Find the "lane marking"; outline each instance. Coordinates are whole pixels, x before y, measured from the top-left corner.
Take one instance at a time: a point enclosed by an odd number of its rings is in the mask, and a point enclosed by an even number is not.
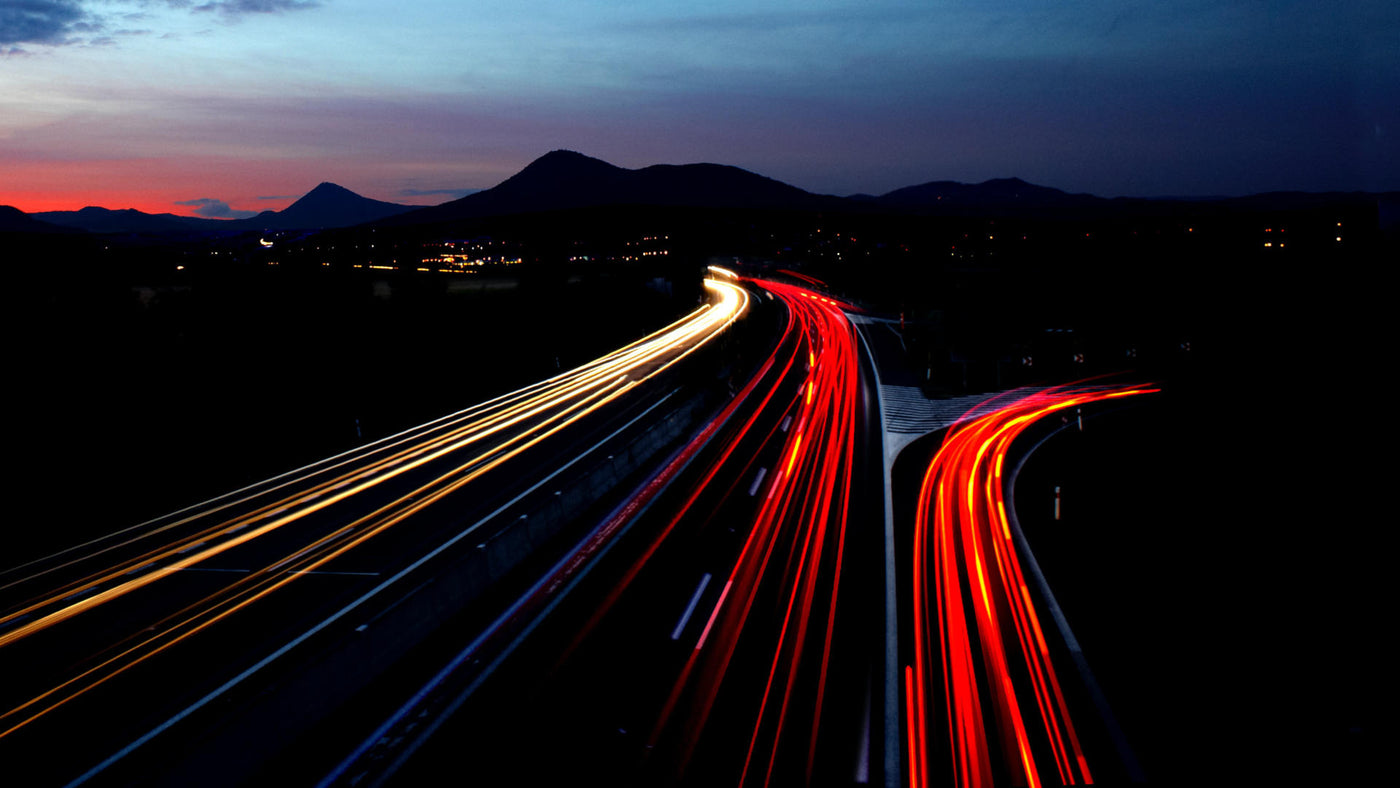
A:
[[[711,573],[705,573],[690,600],[689,603],[671,635],[672,640],[678,640],[695,609],[704,591],[712,577]]]
[[[286,565],[295,561],[304,555],[316,549],[319,545],[314,544],[306,548],[276,564],[267,570],[269,572],[274,572]]]
[[[96,587],[92,587],[90,588],[84,589],[69,595],[59,600],[58,604],[60,604],[96,593],[97,591]]]
[[[391,716],[387,719],[329,774],[317,783],[317,788],[328,788],[348,771],[371,749],[433,692],[502,627],[514,618],[530,599],[534,598],[547,583],[554,582],[554,589],[558,584],[553,579],[572,558],[567,556],[562,559],[488,626]],[[516,640],[496,656],[495,660],[429,725],[389,767],[390,774],[418,749],[419,744],[434,733],[444,720],[458,709],[466,698],[533,629],[542,619],[538,617],[517,636]],[[599,444],[605,443],[659,406],[659,402]],[[584,455],[580,456],[520,496],[521,497],[545,484]],[[544,609],[542,615],[547,615],[558,603],[561,597],[556,596]],[[621,505],[607,521],[630,507],[630,503]],[[489,519],[515,503],[513,501],[494,512]],[[676,389],[662,399],[662,403],[680,390]],[[669,467],[670,460],[662,466]]]
[[[32,614],[25,614],[14,619],[0,626],[0,630],[2,630],[22,623],[32,618]]]
[[[766,475],[767,471],[766,467],[760,467],[760,468],[754,480],[749,489],[748,493],[750,497],[755,496]]]
[[[277,649],[226,682],[129,743],[67,784],[70,788],[85,783],[162,733],[215,700],[265,667],[345,616],[470,535],[481,526],[547,484],[591,453],[643,419],[675,395],[681,389],[674,389],[633,419],[532,486],[484,517],[446,541],[344,607]],[[344,768],[340,768],[326,779],[326,783],[334,780]],[[346,766],[361,753],[358,749],[341,767]]]

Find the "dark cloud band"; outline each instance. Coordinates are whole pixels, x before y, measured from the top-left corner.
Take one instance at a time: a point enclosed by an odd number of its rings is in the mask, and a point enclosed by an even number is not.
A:
[[[109,3],[98,0],[0,0],[0,48],[12,48],[25,44],[55,46],[69,44],[107,43],[108,19],[115,14]],[[167,7],[199,13],[215,13],[228,20],[255,14],[269,14],[310,9],[321,5],[320,0],[214,0],[197,4],[188,0],[163,0]]]
[[[87,16],[80,3],[75,0],[0,0],[0,45],[9,45],[25,43],[63,44],[74,31],[74,27],[83,23]]]
[[[321,4],[316,0],[216,0],[194,6],[193,10],[204,12],[216,12],[229,16],[240,16],[250,14],[276,13],[314,8]]]

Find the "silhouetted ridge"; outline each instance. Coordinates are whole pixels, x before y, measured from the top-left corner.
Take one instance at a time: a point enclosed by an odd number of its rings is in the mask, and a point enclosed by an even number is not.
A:
[[[90,207],[77,211],[35,213],[32,218],[49,224],[99,233],[232,233],[339,228],[372,223],[395,226],[453,222],[488,217],[613,206],[875,213],[960,217],[993,216],[1063,219],[1166,215],[1189,206],[1194,213],[1275,210],[1309,210],[1339,204],[1376,206],[1383,228],[1400,227],[1400,198],[1396,194],[1279,192],[1232,198],[1104,198],[1032,184],[1016,177],[992,179],[975,185],[941,179],[899,189],[878,196],[859,194],[843,197],[815,194],[735,166],[707,163],[676,165],[662,164],[631,170],[574,151],[561,149],[546,153],[495,187],[435,206],[422,208],[366,198],[334,183],[323,182],[282,211],[266,211],[250,219],[225,220]],[[18,227],[24,220],[9,214],[5,226]]]
[[[455,221],[469,218],[615,205],[783,209],[822,209],[841,206],[842,198],[817,195],[733,166],[713,164],[655,165],[632,171],[573,151],[557,150],[544,155],[493,188],[433,207],[421,209],[392,220],[389,224],[407,224]]]
[[[346,227],[375,221],[412,210],[415,206],[401,205],[366,198],[336,184],[323,182],[283,211],[264,211],[251,219],[230,220],[183,216],[168,213],[150,214],[134,209],[111,209],[89,206],[77,211],[58,211],[35,214],[35,218],[56,225],[99,233],[241,232],[269,230],[303,230]]]
[[[503,186],[509,183],[554,182],[573,180],[582,180],[613,176],[627,170],[602,160],[569,150],[560,149],[548,153],[536,159],[514,176],[501,184]]]
[[[456,205],[491,205],[490,213],[513,213],[569,207],[579,204],[602,204],[608,201],[607,195],[614,193],[628,171],[606,162],[571,151],[556,150],[539,158],[494,188],[447,203],[439,208]]]
[[[14,207],[0,205],[0,232],[15,232],[44,233],[63,232],[60,227],[39,220]]]
[[[282,211],[265,211],[247,222],[258,227],[270,229],[308,229],[345,227],[375,221],[413,210],[415,206],[410,206],[380,201],[364,197],[334,183],[323,182]]]
[[[88,206],[76,211],[58,211],[35,213],[35,218],[56,225],[100,234],[113,233],[121,234],[130,233],[169,233],[197,231],[227,228],[229,223],[221,220],[181,216],[169,213],[150,214],[134,209],[110,209],[94,206]]]
[[[1002,178],[989,180],[979,184],[967,184],[951,181],[935,181],[899,189],[881,196],[876,200],[883,205],[905,207],[931,207],[939,203],[983,206],[1010,203],[1019,203],[1025,205],[1039,205],[1102,199],[1086,195],[1071,195],[1058,189],[1030,184],[1018,178]]]

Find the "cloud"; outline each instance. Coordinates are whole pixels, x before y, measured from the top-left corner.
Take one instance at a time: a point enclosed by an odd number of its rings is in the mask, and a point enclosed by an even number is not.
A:
[[[113,35],[147,34],[155,31],[109,30],[109,21],[119,24],[151,19],[150,13],[130,11],[131,3],[115,3],[110,0],[0,0],[0,54],[21,54],[23,44],[51,46],[80,44],[93,45],[113,43]],[[187,0],[132,0],[142,6],[160,5],[193,13],[215,13],[229,22],[253,14],[270,14],[311,9],[321,6],[320,0],[214,0],[198,3]]]
[[[78,0],[0,0],[0,46],[26,43],[65,44],[77,26],[87,24],[88,15]]]
[[[321,3],[317,0],[216,0],[195,6],[191,9],[198,12],[216,12],[227,17],[236,17],[251,14],[263,14],[302,10],[318,7]]]
[[[293,199],[298,197],[301,195],[261,195],[256,197],[257,200],[269,201],[272,200],[278,200]]]
[[[258,212],[232,209],[226,201],[210,198],[200,198],[186,201],[175,201],[177,205],[194,207],[196,215],[206,218],[221,219],[242,219],[254,217]]]

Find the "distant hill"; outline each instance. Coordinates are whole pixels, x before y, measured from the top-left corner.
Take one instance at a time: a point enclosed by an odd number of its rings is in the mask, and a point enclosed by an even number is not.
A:
[[[419,209],[390,220],[385,224],[398,225],[444,222],[491,216],[614,205],[812,210],[837,208],[848,203],[843,198],[820,195],[732,166],[713,164],[655,165],[632,171],[573,151],[557,150],[543,156],[497,186],[435,207]]]
[[[1384,206],[1395,201],[1395,193],[1341,192],[1274,192],[1235,197],[1102,198],[1089,194],[1071,194],[1058,189],[1028,183],[1018,178],[1004,178],[971,185],[950,181],[937,181],[899,189],[877,197],[855,195],[849,199],[875,204],[885,209],[932,215],[967,216],[1013,216],[1058,219],[1073,219],[1187,214],[1204,216],[1246,212],[1287,212],[1316,210],[1327,207],[1380,205],[1384,214]]]
[[[496,186],[436,206],[418,207],[369,199],[333,183],[322,183],[282,211],[267,211],[247,220],[222,220],[91,207],[80,210],[37,213],[30,217],[54,225],[97,233],[225,233],[331,229],[366,224],[406,226],[452,222],[480,218],[612,206],[883,213],[959,217],[1024,217],[1056,220],[1165,215],[1186,212],[1196,216],[1235,212],[1315,209],[1325,205],[1379,205],[1382,226],[1400,226],[1400,199],[1395,194],[1278,192],[1231,198],[1103,198],[1088,194],[1074,194],[1008,177],[971,184],[942,180],[901,188],[882,195],[859,194],[843,197],[817,194],[737,167],[717,164],[655,165],[631,170],[570,150],[556,150],[542,156]],[[23,222],[12,208],[0,229]]]
[[[322,183],[283,211],[266,211],[250,219],[227,220],[182,216],[168,213],[150,214],[134,209],[112,209],[90,206],[77,211],[54,211],[33,214],[33,218],[55,225],[99,234],[126,233],[250,232],[268,230],[306,230],[348,227],[375,221],[412,210],[416,207],[369,199],[333,183]]]
[[[952,181],[935,181],[895,190],[875,198],[859,197],[866,202],[872,202],[884,208],[963,215],[969,213],[1026,213],[1052,211],[1083,211],[1107,208],[1112,201],[1087,194],[1070,194],[1059,189],[1031,184],[1016,177],[989,180],[978,184],[968,184]]]
[[[324,182],[282,211],[266,211],[252,218],[228,223],[245,226],[251,229],[274,229],[279,230],[340,228],[377,221],[413,210],[417,207],[375,200],[361,196],[350,190],[330,182]]]
[[[111,209],[89,206],[77,211],[52,211],[33,214],[35,218],[54,225],[96,233],[157,233],[184,232],[225,229],[228,222],[217,220],[181,216],[169,213],[157,214],[148,214],[135,209]]]
[[[65,232],[64,228],[42,221],[11,206],[0,206],[0,232],[48,233]]]

